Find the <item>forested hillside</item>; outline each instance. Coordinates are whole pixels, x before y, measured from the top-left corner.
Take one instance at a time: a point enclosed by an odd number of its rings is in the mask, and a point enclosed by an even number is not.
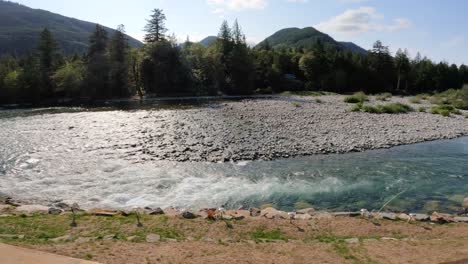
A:
[[[297,28],[289,28],[283,29],[275,33],[271,36],[267,38],[256,46],[258,48],[281,48],[310,49],[314,47],[318,43],[316,42],[321,42],[324,46],[344,51],[349,51],[364,54],[366,53],[366,50],[353,43],[349,42],[338,42],[328,35],[317,30],[311,27],[301,29]]]
[[[89,48],[89,36],[95,29],[96,24],[56,14],[43,10],[30,8],[16,3],[0,0],[0,54],[9,53],[21,55],[36,48],[39,37],[39,33],[46,27],[51,31],[59,46],[65,54],[83,53]],[[132,38],[127,36],[132,47],[141,47],[142,43]],[[110,34],[115,30],[104,27]]]

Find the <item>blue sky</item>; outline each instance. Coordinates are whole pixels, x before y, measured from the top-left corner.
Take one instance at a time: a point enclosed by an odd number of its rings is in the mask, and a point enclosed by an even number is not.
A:
[[[168,19],[167,27],[181,39],[185,39],[188,34],[192,40],[199,40],[209,35],[216,35],[221,22],[225,19],[231,22],[237,17],[250,43],[256,43],[280,29],[287,27],[302,27],[313,26],[339,40],[354,42],[368,50],[378,38],[394,52],[399,48],[407,48],[413,57],[418,51],[434,60],[445,60],[451,63],[468,64],[468,19],[466,15],[468,8],[468,1],[457,0],[298,0],[131,0],[17,0],[15,1],[34,8],[40,8],[64,15],[102,24],[114,28],[119,24],[125,24],[128,34],[140,39],[144,34],[142,30],[153,8],[163,8]]]

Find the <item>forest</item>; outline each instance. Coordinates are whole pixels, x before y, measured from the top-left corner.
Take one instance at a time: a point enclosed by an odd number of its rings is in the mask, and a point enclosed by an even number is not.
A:
[[[85,54],[64,55],[51,32],[46,27],[41,33],[37,48],[22,56],[3,54],[0,59],[0,104],[45,104],[68,100],[91,101],[133,97],[200,96],[268,94],[289,91],[325,91],[345,94],[361,91],[372,94],[387,93],[408,95],[412,94],[441,92],[450,88],[458,89],[468,82],[468,67],[464,65],[459,66],[445,62],[435,62],[418,54],[412,59],[407,51],[399,49],[393,56],[387,47],[377,40],[371,50],[364,54],[339,49],[317,41],[312,48],[285,47],[273,48],[265,41],[255,48],[249,47],[241,27],[236,20],[231,26],[226,20],[222,24],[214,45],[207,46],[187,40],[179,45],[175,36],[167,34],[166,17],[162,9],[155,9],[147,21],[145,43],[142,48],[130,48],[123,24],[111,36],[101,25],[96,25],[95,31],[89,38],[90,46]]]

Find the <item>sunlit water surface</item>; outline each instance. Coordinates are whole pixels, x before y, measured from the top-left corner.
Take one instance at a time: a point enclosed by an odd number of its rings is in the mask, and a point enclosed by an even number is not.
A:
[[[269,203],[286,210],[309,204],[317,208],[336,210],[378,209],[393,198],[387,209],[398,211],[422,212],[431,210],[456,211],[464,197],[468,196],[468,138],[432,142],[381,150],[340,155],[318,156],[271,161],[257,161],[233,163],[184,163],[144,160],[138,159],[130,149],[145,122],[144,115],[158,109],[124,110],[107,109],[55,108],[53,109],[13,110],[0,111],[0,192],[17,198],[40,202],[77,202],[84,207],[103,206],[120,208],[177,206],[183,208],[198,208],[225,205],[233,208],[255,206]],[[70,126],[70,122],[86,129],[77,130]]]

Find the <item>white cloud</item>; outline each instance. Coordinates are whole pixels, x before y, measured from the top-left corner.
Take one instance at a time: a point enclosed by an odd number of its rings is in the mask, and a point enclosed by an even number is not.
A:
[[[287,0],[287,2],[294,3],[306,3],[309,1],[307,0]]]
[[[266,0],[207,0],[207,3],[211,6],[215,8],[215,12],[217,9],[217,13],[224,12],[225,9],[229,10],[240,11],[248,9],[263,9],[268,5],[268,1]]]
[[[351,4],[362,3],[367,2],[370,0],[338,0],[338,2],[345,4]]]
[[[350,9],[341,14],[331,18],[328,20],[315,25],[316,28],[327,33],[356,34],[364,33],[374,31],[394,31],[406,28],[411,27],[411,22],[405,18],[400,18],[394,19],[392,24],[388,25],[383,24],[382,21],[384,17],[382,14],[378,13],[376,9],[372,7],[361,7],[356,9]]]

